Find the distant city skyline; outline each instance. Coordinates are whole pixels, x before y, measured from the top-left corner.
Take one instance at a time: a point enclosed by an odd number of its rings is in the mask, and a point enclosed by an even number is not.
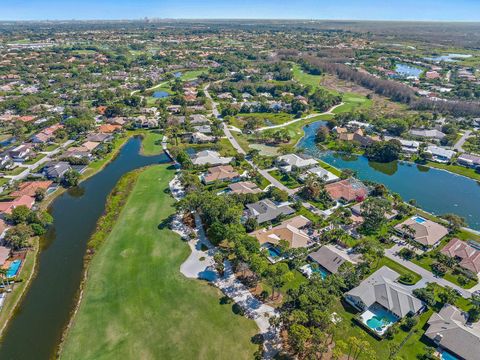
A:
[[[83,0],[73,3],[63,0],[2,0],[0,7],[0,20],[99,20],[155,18],[198,19],[304,19],[359,20],[442,21],[480,21],[480,0],[405,0],[401,2],[390,0],[340,0],[336,1],[326,0],[299,0],[295,1],[279,0],[265,0],[261,1],[245,0],[238,2],[231,2],[227,0],[136,0]]]

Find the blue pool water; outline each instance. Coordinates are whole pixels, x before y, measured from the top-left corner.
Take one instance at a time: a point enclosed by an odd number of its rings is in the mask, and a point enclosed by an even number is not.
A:
[[[324,279],[329,275],[329,272],[324,268],[320,266],[317,268],[312,268],[312,272],[320,274],[321,278]]]
[[[441,352],[441,359],[444,360],[460,360],[457,357],[448,352],[444,350],[444,351]]]
[[[273,247],[269,247],[268,250],[270,257],[275,258],[280,257],[281,254],[280,253],[277,249]]]
[[[420,217],[415,217],[415,222],[419,224],[422,224],[426,222],[426,220]]]
[[[388,326],[398,321],[397,317],[382,307],[375,305],[366,310],[372,313],[372,317],[365,322],[367,326],[374,330],[381,332],[383,326]]]
[[[16,276],[20,267],[22,261],[18,259],[16,260],[14,260],[10,266],[6,274],[8,278]]]
[[[388,325],[388,323],[383,321],[382,319],[376,316],[375,316],[371,318],[366,322],[369,327],[373,329],[378,329],[380,332],[381,330],[383,325]]]

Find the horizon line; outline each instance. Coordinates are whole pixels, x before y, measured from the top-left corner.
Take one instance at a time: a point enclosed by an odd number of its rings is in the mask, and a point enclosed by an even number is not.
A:
[[[234,18],[223,17],[213,18],[180,18],[170,17],[166,18],[152,17],[145,16],[140,18],[119,18],[115,19],[93,18],[83,18],[77,19],[73,18],[43,19],[0,19],[0,22],[28,22],[32,23],[37,22],[127,22],[164,21],[233,21],[286,21],[305,21],[316,22],[323,21],[328,22],[339,21],[378,22],[401,22],[406,23],[410,22],[429,23],[476,23],[480,24],[480,20],[453,20],[417,19],[408,20],[404,19],[360,19],[328,18]]]

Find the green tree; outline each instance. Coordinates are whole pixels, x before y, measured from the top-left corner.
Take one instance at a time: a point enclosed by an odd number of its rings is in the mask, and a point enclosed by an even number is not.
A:
[[[71,169],[66,172],[63,179],[63,183],[66,187],[70,187],[77,186],[79,182],[80,178],[80,173],[79,173],[75,170]]]

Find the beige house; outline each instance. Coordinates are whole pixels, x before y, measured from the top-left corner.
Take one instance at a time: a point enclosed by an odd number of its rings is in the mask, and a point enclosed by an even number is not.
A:
[[[261,245],[268,244],[275,245],[279,245],[280,241],[283,240],[287,242],[290,248],[299,248],[308,246],[311,242],[310,237],[301,229],[312,223],[308,219],[301,215],[284,221],[278,226],[271,228],[265,228],[256,231],[250,234],[256,237]]]
[[[425,219],[419,216],[414,216],[395,226],[396,231],[403,236],[407,236],[411,238],[416,242],[426,247],[432,247],[438,244],[441,239],[448,234],[448,229],[442,225],[427,219]]]

